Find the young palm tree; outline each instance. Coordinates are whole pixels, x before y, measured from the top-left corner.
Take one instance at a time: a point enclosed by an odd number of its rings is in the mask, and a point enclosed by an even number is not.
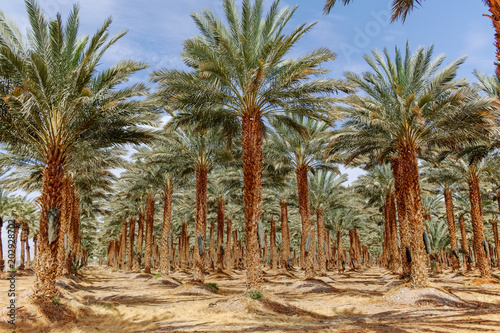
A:
[[[38,299],[51,299],[56,295],[55,282],[57,263],[59,228],[57,223],[62,203],[61,193],[65,167],[77,154],[82,145],[96,149],[127,143],[145,142],[150,136],[148,130],[137,125],[150,123],[149,111],[151,107],[143,101],[128,99],[132,97],[144,95],[148,88],[141,83],[129,87],[117,88],[119,84],[126,82],[130,75],[146,67],[144,63],[132,61],[121,61],[109,69],[98,72],[97,67],[105,51],[125,34],[121,33],[109,39],[107,30],[112,21],[107,19],[93,36],[80,38],[78,34],[78,7],[73,7],[64,26],[60,14],[49,23],[35,0],[27,0],[26,5],[31,27],[28,44],[11,34],[0,36],[2,66],[9,66],[14,78],[21,78],[22,85],[13,87],[3,98],[9,110],[8,114],[2,114],[0,137],[5,149],[24,155],[26,159],[34,158],[44,163],[40,222],[38,264],[36,274],[35,294]],[[19,52],[19,45],[27,44],[25,52]],[[4,30],[7,23],[2,19]]]
[[[396,198],[395,187],[395,183],[390,163],[380,165],[376,165],[365,175],[360,176],[354,184],[355,191],[367,199],[369,205],[377,204],[384,209],[384,239],[387,244],[383,244],[383,251],[386,256],[388,261],[389,269],[395,273],[400,272],[401,264],[401,256],[407,255],[403,249],[400,254],[400,249],[398,245],[398,231],[396,217],[396,207],[395,202]]]
[[[313,209],[316,213],[317,224],[318,242],[319,275],[324,276],[326,275],[326,261],[327,245],[324,224],[324,214],[325,210],[334,208],[336,202],[335,197],[339,191],[342,183],[347,182],[347,174],[338,175],[332,171],[324,170],[319,170],[312,175],[310,183],[310,190],[311,204]]]
[[[289,167],[294,170],[296,175],[299,211],[301,217],[303,234],[301,238],[302,246],[306,246],[306,250],[304,253],[306,279],[314,277],[313,257],[311,251],[308,250],[306,244],[315,244],[314,240],[313,227],[311,220],[308,175],[309,171],[313,171],[319,169],[325,169],[338,170],[334,164],[324,162],[323,157],[325,152],[326,142],[321,136],[329,126],[324,122],[298,116],[294,118],[298,131],[291,131],[287,126],[280,122],[271,122],[275,130],[270,133],[269,146],[272,151],[273,159],[278,166],[278,168]],[[320,215],[318,230],[321,234],[322,239],[318,239],[321,245],[323,243],[324,235],[324,228],[322,224],[322,220]],[[320,260],[324,261],[324,252],[320,252]]]
[[[221,132],[216,130],[206,130],[196,131],[177,129],[173,129],[176,125],[177,120],[175,116],[165,130],[169,132],[166,135],[165,143],[175,147],[172,157],[171,149],[154,151],[153,161],[164,159],[174,160],[178,170],[182,170],[181,172],[184,177],[190,173],[195,173],[196,183],[196,207],[195,230],[194,273],[193,277],[194,281],[203,282],[204,278],[203,269],[204,258],[207,252],[205,247],[206,233],[208,175],[215,166],[232,159],[232,155],[226,148],[226,143],[221,140]]]
[[[445,55],[433,59],[433,47],[419,48],[412,55],[407,44],[405,56],[396,46],[394,61],[387,51],[372,51],[373,57],[366,55],[365,59],[373,70],[360,76],[351,72],[344,73],[348,80],[357,85],[367,96],[354,95],[345,99],[346,107],[337,107],[345,113],[347,119],[342,130],[331,135],[338,149],[348,153],[348,162],[360,156],[368,156],[370,160],[391,161],[393,167],[398,195],[398,207],[404,207],[409,221],[409,229],[402,223],[406,219],[399,215],[401,235],[411,234],[410,248],[411,256],[411,278],[413,285],[422,286],[426,283],[425,253],[422,235],[423,231],[423,220],[417,156],[422,148],[431,147],[440,147],[455,148],[467,142],[476,142],[480,139],[488,136],[489,130],[495,126],[495,109],[492,105],[493,99],[479,97],[475,91],[462,80],[455,80],[456,72],[465,59],[458,59],[440,70]],[[407,246],[403,239],[402,246]]]
[[[247,288],[254,288],[260,282],[259,253],[257,234],[257,222],[261,216],[263,155],[262,151],[264,119],[278,118],[284,122],[292,123],[282,112],[315,115],[329,108],[329,98],[324,96],[346,86],[337,80],[321,78],[311,79],[312,75],[321,75],[327,72],[320,65],[335,58],[335,54],[325,48],[315,50],[301,57],[290,59],[286,58],[292,47],[312,28],[313,24],[302,24],[287,35],[283,32],[297,8],[286,8],[279,10],[279,1],[274,1],[267,14],[263,16],[263,0],[243,0],[240,15],[234,0],[223,0],[223,6],[227,23],[222,22],[209,10],[191,15],[201,34],[185,41],[183,56],[185,63],[190,67],[190,71],[170,70],[159,70],[152,73],[152,81],[159,83],[158,98],[168,103],[170,109],[177,109],[188,118],[191,123],[204,123],[208,125],[234,123],[241,125],[242,159],[243,163],[247,276]]]
[[[422,169],[422,178],[428,183],[435,184],[443,193],[445,202],[447,222],[448,224],[448,230],[450,238],[450,244],[452,252],[456,250],[458,251],[458,245],[456,231],[456,227],[452,194],[452,191],[456,190],[455,185],[460,179],[460,175],[454,172],[455,171],[445,160],[445,162],[432,165],[430,164],[425,164]],[[453,270],[458,270],[460,264],[458,259],[456,256],[452,256],[452,264]]]
[[[481,158],[480,156],[473,156],[468,161],[462,158],[450,163],[450,167],[454,169],[457,174],[461,175],[461,179],[466,181],[468,186],[469,191],[470,213],[473,232],[473,248],[475,256],[476,266],[480,271],[481,277],[486,278],[490,277],[490,271],[486,252],[483,245],[483,241],[485,240],[482,207],[481,191],[480,190],[480,181],[492,166],[487,163],[492,161],[490,160]]]

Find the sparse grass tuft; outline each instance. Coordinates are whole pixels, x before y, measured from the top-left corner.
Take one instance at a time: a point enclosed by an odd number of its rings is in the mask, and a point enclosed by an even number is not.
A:
[[[207,287],[208,286],[215,290],[216,291],[220,290],[219,289],[219,288],[216,283],[207,283]]]
[[[59,305],[60,303],[60,298],[58,296],[54,296],[56,297],[52,298],[52,304],[55,305]]]
[[[110,303],[104,303],[100,305],[103,307],[103,308],[111,310],[114,309],[114,305]]]
[[[254,300],[258,300],[259,299],[263,296],[261,291],[257,290],[250,290],[249,292],[244,295],[248,297],[249,297]]]
[[[157,273],[154,277],[156,279],[160,278],[161,277],[161,273]]]

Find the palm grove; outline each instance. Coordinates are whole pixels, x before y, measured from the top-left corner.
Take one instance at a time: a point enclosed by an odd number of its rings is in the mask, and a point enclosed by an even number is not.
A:
[[[21,270],[31,265],[36,274],[35,298],[48,301],[57,295],[56,277],[76,272],[93,256],[119,270],[169,273],[174,269],[191,271],[194,282],[203,282],[207,271],[226,273],[233,269],[246,269],[248,290],[259,289],[264,268],[288,270],[304,269],[306,280],[334,269],[358,269],[377,262],[419,287],[426,285],[429,268],[439,271],[449,264],[453,270],[477,268],[482,278],[488,278],[490,266],[499,264],[497,217],[500,201],[497,147],[497,99],[500,86],[498,78],[476,73],[476,84],[456,76],[464,58],[445,63],[445,56],[434,56],[433,47],[376,51],[364,57],[371,70],[361,74],[346,72],[343,79],[330,78],[322,65],[335,59],[335,54],[324,46],[292,59],[289,52],[315,25],[306,23],[292,28],[289,22],[297,8],[280,8],[278,0],[265,10],[262,1],[243,0],[240,10],[233,0],[223,0],[224,20],[207,11],[191,14],[200,34],[184,41],[184,70],[158,69],[149,75],[156,88],[152,92],[145,83],[127,84],[131,75],[148,67],[143,61],[123,60],[106,69],[98,65],[106,51],[126,34],[109,35],[110,18],[92,35],[80,36],[77,5],[63,22],[60,15],[49,20],[34,0],[25,1],[31,27],[25,38],[8,18],[0,14],[1,162],[3,177],[0,201],[0,220],[14,220],[16,238],[21,229]],[[346,176],[339,173],[338,165],[362,166],[368,173],[346,187]],[[6,193],[16,189],[41,193],[35,203]],[[137,148],[130,161],[123,159],[124,147],[131,144]],[[31,264],[28,237],[35,243],[35,257]],[[126,169],[118,179],[110,170],[117,168]],[[161,127],[160,115],[166,111],[170,117]],[[486,225],[482,216],[489,216],[491,223]]]

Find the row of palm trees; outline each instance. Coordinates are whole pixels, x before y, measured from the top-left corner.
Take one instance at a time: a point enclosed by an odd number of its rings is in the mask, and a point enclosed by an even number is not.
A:
[[[243,0],[240,12],[233,0],[223,0],[224,22],[209,10],[191,15],[201,34],[184,41],[183,59],[186,65],[184,70],[160,69],[152,72],[150,80],[158,86],[152,94],[143,83],[126,85],[129,76],[147,67],[143,62],[124,60],[100,71],[98,65],[104,53],[125,34],[108,37],[109,20],[92,36],[79,37],[78,6],[74,7],[64,25],[60,16],[48,22],[35,0],[26,0],[31,29],[26,41],[8,18],[0,16],[0,82],[2,91],[0,127],[3,166],[16,167],[9,186],[41,191],[35,295],[38,299],[51,299],[56,295],[55,278],[77,257],[82,241],[90,248],[97,239],[85,235],[84,228],[96,229],[97,215],[111,214],[110,222],[124,231],[139,221],[138,229],[145,228],[144,270],[150,273],[156,195],[161,192],[164,202],[160,257],[167,257],[172,237],[172,213],[176,190],[194,182],[195,194],[182,200],[195,205],[185,206],[185,216],[190,216],[194,206],[194,279],[202,282],[210,183],[216,183],[214,200],[218,203],[219,227],[224,225],[224,205],[229,204],[227,194],[234,191],[233,218],[243,220],[247,288],[256,288],[261,280],[259,230],[266,214],[278,207],[278,200],[268,200],[295,181],[300,228],[301,258],[308,279],[315,275],[313,255],[309,245],[315,238],[311,216],[316,213],[319,250],[325,238],[324,221],[330,213],[335,220],[370,221],[374,214],[360,214],[361,199],[345,204],[333,197],[343,180],[332,175],[338,163],[370,168],[377,164],[389,163],[394,181],[394,193],[386,206],[388,211],[398,210],[389,229],[393,258],[399,247],[403,275],[409,276],[415,285],[425,285],[427,273],[425,249],[422,239],[424,228],[424,210],[420,185],[419,159],[441,162],[446,159],[469,157],[471,216],[474,232],[474,251],[482,276],[488,276],[484,250],[479,246],[484,238],[479,185],[476,163],[495,150],[498,112],[495,104],[498,80],[479,75],[480,87],[492,96],[484,96],[464,79],[456,78],[457,69],[466,60],[461,58],[443,67],[444,56],[433,57],[433,48],[419,48],[412,54],[408,45],[403,53],[396,47],[394,61],[387,50],[364,57],[372,70],[362,74],[347,72],[344,80],[327,77],[323,64],[334,59],[336,55],[327,48],[318,48],[298,58],[288,58],[289,51],[315,24],[303,24],[286,34],[296,7],[280,9],[276,0],[265,14],[262,0]],[[117,183],[109,169],[128,165],[119,157],[125,144],[143,144]],[[286,229],[293,226],[282,216],[282,240],[286,258],[290,242]],[[162,108],[173,117],[162,130],[154,131]],[[280,211],[286,211],[289,198],[279,195]],[[320,272],[325,272],[324,251],[318,250]],[[64,238],[70,239],[72,249],[66,254]],[[170,259],[160,265],[164,271],[169,272]],[[336,120],[343,120],[343,128],[334,130]],[[104,201],[114,202],[106,211]],[[112,191],[116,193],[111,201],[107,198]],[[219,175],[216,182],[209,175]]]

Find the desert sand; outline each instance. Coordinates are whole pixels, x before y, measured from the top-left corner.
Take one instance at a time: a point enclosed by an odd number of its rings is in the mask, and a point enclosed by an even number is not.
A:
[[[254,300],[245,294],[245,271],[228,271],[221,274],[214,273],[207,275],[204,285],[192,284],[190,271],[176,271],[165,278],[152,274],[120,272],[101,266],[90,266],[83,269],[79,275],[61,278],[57,283],[61,296],[58,303],[41,306],[34,305],[30,297],[35,275],[28,272],[18,273],[16,279],[16,332],[254,332],[483,332],[500,332],[500,290],[499,269],[493,270],[493,278],[487,281],[478,278],[478,272],[454,273],[448,270],[441,274],[431,273],[428,288],[414,289],[383,268],[369,267],[359,271],[331,272],[314,280],[302,281],[303,273],[294,269],[289,275],[279,271],[265,270],[261,299]],[[0,302],[2,306],[0,328],[1,332],[10,332],[14,329],[8,322],[6,306],[9,301],[7,293],[9,283],[5,274],[0,282]]]

